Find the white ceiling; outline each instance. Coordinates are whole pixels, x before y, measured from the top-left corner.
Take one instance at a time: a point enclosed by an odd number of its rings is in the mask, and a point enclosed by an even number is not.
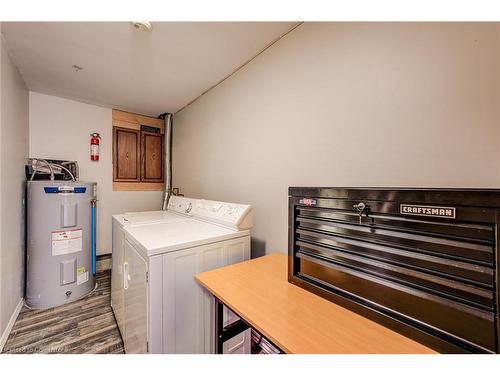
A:
[[[153,22],[151,32],[136,31],[129,22],[2,22],[2,31],[10,56],[19,69],[29,89],[33,91],[74,99],[90,103],[152,115],[167,112],[175,112],[197,97],[255,55],[270,43],[291,29],[297,23],[287,22]],[[71,65],[81,66],[83,70],[75,72]]]

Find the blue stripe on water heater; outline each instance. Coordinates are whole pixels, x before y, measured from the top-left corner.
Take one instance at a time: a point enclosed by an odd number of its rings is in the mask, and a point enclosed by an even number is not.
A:
[[[86,191],[86,187],[44,187],[45,194],[46,193],[52,194],[63,193],[85,193]]]
[[[45,194],[46,193],[58,193],[59,191],[57,187],[44,187]]]

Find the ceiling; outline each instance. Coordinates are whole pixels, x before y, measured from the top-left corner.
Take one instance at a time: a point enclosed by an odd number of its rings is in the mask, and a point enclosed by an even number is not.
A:
[[[153,22],[151,32],[146,32],[135,30],[130,22],[3,22],[1,26],[8,51],[30,90],[99,105],[152,115],[167,112],[174,113],[217,83],[297,24],[292,22]],[[83,70],[75,71],[73,65],[81,66]]]

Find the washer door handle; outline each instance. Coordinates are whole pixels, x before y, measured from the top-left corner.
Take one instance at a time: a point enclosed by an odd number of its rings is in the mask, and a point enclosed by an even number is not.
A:
[[[123,267],[123,278],[124,276],[123,282],[123,286],[124,290],[127,290],[128,288],[128,281],[130,280],[129,273],[129,266],[128,262],[124,262]]]

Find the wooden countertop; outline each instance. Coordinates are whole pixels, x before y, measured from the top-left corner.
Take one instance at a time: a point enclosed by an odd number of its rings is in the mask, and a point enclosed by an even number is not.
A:
[[[286,353],[436,353],[433,350],[370,320],[292,284],[287,282],[287,255],[278,253],[277,253],[202,273],[195,276],[198,282]]]

